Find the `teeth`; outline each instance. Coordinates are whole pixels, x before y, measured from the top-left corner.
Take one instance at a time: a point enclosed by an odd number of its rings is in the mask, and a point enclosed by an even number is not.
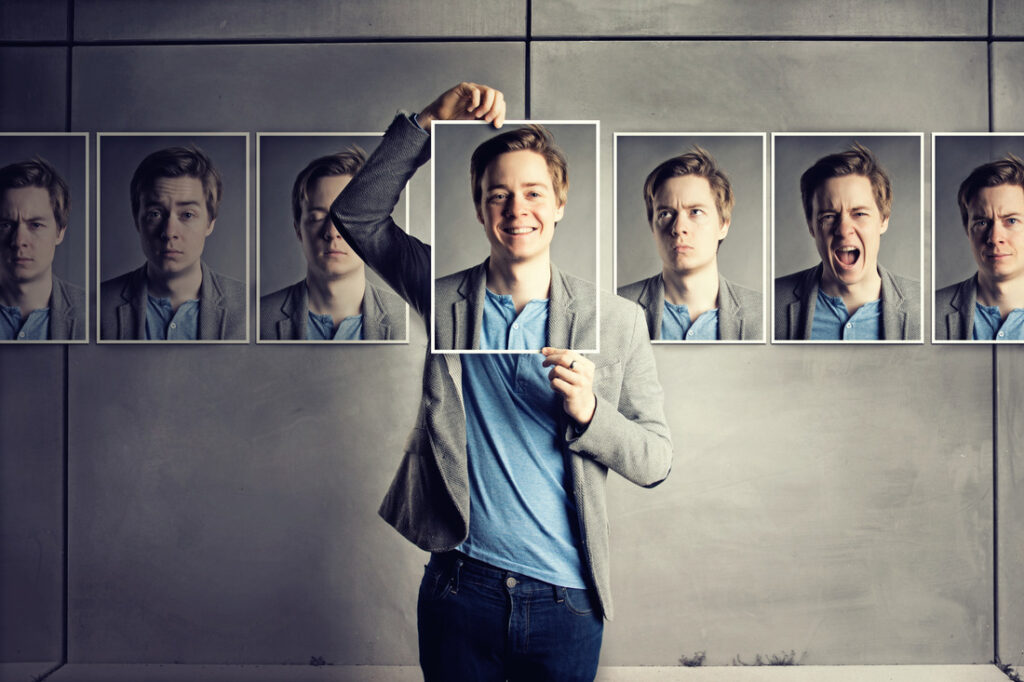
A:
[[[529,228],[523,227],[525,228],[509,228],[505,230],[508,233],[514,235],[519,235],[528,233],[533,231],[533,228]]]

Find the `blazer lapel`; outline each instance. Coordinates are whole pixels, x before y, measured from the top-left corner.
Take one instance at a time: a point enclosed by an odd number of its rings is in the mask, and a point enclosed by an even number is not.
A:
[[[225,332],[225,321],[226,311],[224,307],[222,293],[212,272],[203,261],[201,264],[202,280],[199,292],[199,314],[197,340],[214,340],[223,339]]]
[[[718,303],[719,314],[718,316],[719,340],[737,340],[742,338],[742,312],[727,281],[720,274],[719,278]]]

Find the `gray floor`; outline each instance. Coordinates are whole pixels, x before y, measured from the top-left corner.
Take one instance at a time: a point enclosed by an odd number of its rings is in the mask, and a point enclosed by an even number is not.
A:
[[[610,667],[600,669],[597,682],[671,681],[700,682],[1005,682],[1008,678],[992,665],[938,665],[934,666],[805,666],[783,667]],[[47,678],[47,682],[192,682],[279,682],[284,679],[293,682],[413,682],[422,678],[417,667],[387,666],[264,666],[73,664],[64,666]],[[0,682],[31,682],[52,665],[46,663],[0,664]]]

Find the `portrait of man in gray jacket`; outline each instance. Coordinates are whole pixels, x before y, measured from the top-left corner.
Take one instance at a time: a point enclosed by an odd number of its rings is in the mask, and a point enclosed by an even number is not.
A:
[[[141,267],[103,282],[100,288],[100,340],[155,340],[178,341],[211,340],[246,340],[247,301],[245,283],[217,273],[201,259],[207,239],[214,231],[224,188],[220,174],[207,154],[196,145],[163,148],[146,156],[135,170],[130,183],[131,206],[135,229],[146,261]]]
[[[471,171],[477,215],[492,248],[487,261],[456,276],[447,295],[452,312],[436,331],[446,335],[443,345],[474,338],[481,347],[541,347],[541,352],[514,354],[426,353],[419,415],[380,515],[409,540],[431,554],[418,593],[419,660],[426,680],[487,679],[590,680],[596,673],[605,619],[612,616],[605,482],[609,468],[636,484],[651,488],[668,476],[672,455],[661,390],[643,314],[637,306],[611,294],[601,294],[599,313],[578,294],[584,286],[561,273],[549,260],[553,226],[568,209],[562,193],[567,166],[544,130],[526,127],[492,137],[477,149]],[[401,230],[390,216],[404,184],[429,157],[432,125],[437,120],[482,120],[500,128],[506,116],[503,94],[490,87],[463,82],[441,95],[417,115],[398,114],[379,146],[333,204],[331,217],[348,243],[414,308],[430,331],[431,247]],[[572,342],[595,335],[600,314],[600,353],[585,355],[569,349]]]
[[[1024,160],[1009,152],[1004,157],[978,166],[961,182],[957,197],[961,220],[977,269],[974,275],[937,291],[935,307],[935,339],[940,340],[994,341],[1024,341]]]
[[[736,201],[730,180],[712,155],[701,146],[694,146],[690,151],[663,161],[648,174],[643,186],[643,196],[650,233],[662,264],[661,273],[618,288],[618,294],[639,304],[644,310],[651,339],[665,341],[763,340],[763,298],[761,293],[731,282],[720,273],[718,253],[729,231]]]
[[[294,180],[291,195],[294,234],[300,245],[306,264],[306,278],[260,298],[260,340],[356,341],[404,340],[406,336],[406,305],[393,293],[366,280],[364,263],[336,229],[329,217],[330,205],[367,159],[361,147],[353,146],[344,151],[319,157],[308,163]]]
[[[883,236],[889,228],[893,199],[891,178],[870,149],[855,142],[849,149],[821,157],[800,176],[800,193],[805,221],[821,262],[813,267],[775,279],[774,338],[778,340],[844,341],[908,341],[921,339],[920,282],[891,272],[878,262]]]
[[[0,168],[0,340],[32,341],[37,340],[83,340],[86,336],[85,289],[56,277],[52,269],[56,249],[64,240],[70,221],[70,195],[67,184],[51,164],[39,157]]]

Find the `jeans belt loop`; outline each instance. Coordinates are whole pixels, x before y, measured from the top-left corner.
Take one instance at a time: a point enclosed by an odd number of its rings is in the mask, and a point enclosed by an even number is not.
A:
[[[553,596],[556,603],[561,604],[564,600],[565,588],[555,585],[552,585]]]
[[[461,569],[464,563],[463,559],[457,558],[455,562],[450,580],[451,587],[450,594],[457,594],[458,592]]]

